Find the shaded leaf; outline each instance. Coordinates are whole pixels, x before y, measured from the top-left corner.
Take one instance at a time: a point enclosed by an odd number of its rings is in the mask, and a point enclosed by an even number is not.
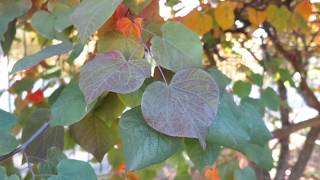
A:
[[[251,160],[255,162],[258,166],[267,170],[271,170],[273,166],[273,164],[272,151],[267,147],[262,147],[258,145],[254,144],[245,144],[240,146],[243,146],[240,148],[242,153],[244,154]]]
[[[90,35],[94,33],[99,28],[111,17],[116,8],[121,2],[121,0],[83,0],[76,8],[70,17],[71,22],[74,24],[77,29],[78,29],[80,38],[82,42],[86,42]]]
[[[4,55],[8,55],[9,52],[11,48],[11,46],[15,37],[16,33],[16,20],[13,21],[12,21],[8,24],[8,28],[6,32],[5,31],[3,40],[0,40],[1,44],[1,47],[3,51]]]
[[[98,118],[106,123],[110,127],[114,120],[118,119],[119,117],[125,109],[125,105],[123,104],[119,98],[116,93],[109,92],[99,105],[94,111],[94,115]]]
[[[265,89],[261,92],[261,100],[264,105],[270,109],[275,111],[279,109],[280,101],[278,94],[271,88],[269,87]]]
[[[122,115],[120,123],[120,129],[122,141],[124,144],[124,150],[127,170],[135,170],[143,168],[153,164],[159,163],[165,160],[178,151],[181,147],[182,139],[164,135],[154,130],[147,125],[144,120],[139,107],[137,107],[128,111]]]
[[[234,174],[234,179],[237,180],[256,180],[256,174],[254,170],[250,167],[247,167],[243,169],[237,169]]]
[[[236,160],[231,160],[222,164],[219,164],[218,169],[218,173],[221,180],[234,180],[234,172],[239,169],[238,161]]]
[[[28,157],[31,162],[37,162],[42,159],[45,159],[47,156],[48,149],[53,148],[51,147],[56,147],[60,149],[63,149],[64,141],[64,131],[63,127],[59,126],[60,127],[51,127],[47,130],[30,145],[25,151]],[[38,109],[32,113],[22,132],[22,142],[26,142],[43,124],[49,121],[50,115],[50,110],[46,109]]]
[[[187,68],[198,67],[202,67],[202,59],[203,51],[201,42],[197,35],[189,29],[182,24],[181,23],[168,21],[161,27],[162,37],[154,36],[151,41],[152,45],[151,50],[156,62],[165,68],[176,72],[176,71]]]
[[[0,40],[1,42],[4,38],[3,34],[4,35],[8,28],[8,24],[16,18],[23,15],[25,13],[30,9],[32,4],[30,0],[21,0],[17,1],[7,0],[1,0],[0,5],[1,12],[0,13]]]
[[[88,105],[86,103],[83,95],[76,80],[72,80],[63,90],[55,102],[52,106],[52,111],[50,121],[50,125],[54,126],[63,125],[70,125],[81,120],[86,114],[90,111],[94,104],[94,101],[92,104]],[[72,102],[72,105],[69,104]]]
[[[124,2],[128,7],[131,11],[138,15],[140,12],[152,2],[152,0],[124,0]]]
[[[57,167],[58,175],[56,176],[50,177],[49,180],[69,180],[73,179],[82,180],[96,180],[97,178],[95,173],[93,169],[90,165],[89,163],[81,161],[75,160],[71,160],[68,159],[60,161]]]
[[[94,60],[91,61],[84,66],[82,68],[80,72],[80,81],[79,85],[85,97],[87,103],[90,103],[103,93],[109,91],[120,93],[129,93],[134,91],[138,89],[142,85],[144,80],[151,75],[151,67],[147,60],[143,59],[132,59],[126,60],[120,51],[113,51],[111,52],[97,55]]]
[[[10,113],[2,110],[0,108],[0,131],[5,130],[9,130],[15,127],[18,121],[17,117]]]
[[[13,74],[20,71],[25,70],[34,66],[38,64],[45,59],[56,55],[60,55],[66,53],[71,50],[72,50],[73,47],[71,43],[66,42],[64,43],[63,43],[51,46],[44,49],[37,53],[32,55],[26,56],[18,61],[14,66],[11,72],[11,74]]]
[[[151,84],[146,88],[142,98],[142,109],[143,115],[148,125],[160,132],[172,136],[185,137],[198,138],[202,146],[205,147],[205,136],[209,127],[214,120],[216,115],[219,101],[219,89],[217,84],[209,74],[200,69],[186,69],[177,72],[171,81],[170,85],[167,85],[163,82],[158,81]]]
[[[53,174],[51,175],[57,174],[57,170],[56,168],[59,162],[64,159],[67,159],[66,155],[60,150],[56,148],[50,148],[48,151],[47,155],[47,159],[43,162],[40,165],[39,170],[41,174]],[[48,177],[44,176],[41,178],[48,179]]]
[[[114,122],[112,127],[108,127],[106,123],[100,119],[96,117],[94,113],[92,113],[87,115],[84,119],[77,123],[72,125],[70,128],[70,132],[71,136],[75,141],[78,144],[87,151],[93,154],[96,159],[100,162],[102,161],[105,154],[119,141],[118,134],[117,123]]]
[[[219,145],[208,143],[207,147],[204,151],[203,148],[197,142],[197,141],[190,139],[185,139],[185,144],[187,153],[191,160],[201,172],[206,166],[212,166],[218,157],[221,149]]]
[[[6,131],[0,131],[0,156],[7,154],[16,148],[18,145],[19,144],[15,137],[8,132]]]
[[[249,95],[251,91],[252,85],[249,83],[244,81],[238,80],[240,81],[236,81],[233,86],[233,93],[237,95],[242,98],[249,96]]]
[[[230,84],[231,81],[232,80],[220,71],[218,69],[212,68],[208,70],[208,73],[215,79],[219,86],[220,90],[220,92],[224,92],[225,89],[228,84]]]

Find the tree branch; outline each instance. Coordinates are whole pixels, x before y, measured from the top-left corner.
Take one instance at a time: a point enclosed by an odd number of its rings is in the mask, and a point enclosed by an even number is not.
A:
[[[11,152],[5,155],[1,156],[0,157],[0,162],[4,161],[10,158],[16,154],[24,151],[39,137],[46,131],[49,127],[50,126],[48,122],[46,122],[23,144]]]

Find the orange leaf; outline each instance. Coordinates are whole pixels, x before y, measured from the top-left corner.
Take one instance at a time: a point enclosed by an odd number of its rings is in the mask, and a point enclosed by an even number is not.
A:
[[[220,178],[218,174],[218,169],[216,166],[214,167],[207,168],[204,174],[206,179],[209,180],[220,180]]]
[[[213,25],[211,16],[207,14],[204,14],[200,12],[195,9],[196,10],[191,11],[187,16],[183,17],[183,18],[182,22],[188,27],[199,35],[202,36],[211,29]]]
[[[125,164],[126,163],[121,163],[117,169],[114,171],[117,173],[123,173],[124,172],[126,167]]]
[[[137,174],[136,174],[133,172],[128,172],[127,175],[127,179],[130,180],[140,180],[140,179]]]
[[[295,12],[303,17],[304,17],[305,21],[306,19],[307,21],[312,13],[312,5],[309,0],[304,0],[302,1],[296,6],[294,10]]]
[[[116,21],[123,17],[124,17],[128,10],[127,6],[123,5],[125,4],[120,4],[115,11],[113,15],[113,19]]]
[[[116,24],[116,29],[122,33],[126,36],[128,36],[132,35],[137,38],[141,38],[142,20],[142,18],[135,18],[133,21],[131,20],[127,17],[123,17],[119,19]]]
[[[258,26],[266,20],[267,16],[267,15],[266,11],[258,11],[255,9],[250,7],[247,9],[248,13],[248,18],[250,22],[251,22],[253,26],[257,27]]]
[[[233,2],[222,2],[214,11],[214,15],[217,22],[221,28],[225,30],[231,28],[234,24],[235,19],[234,10],[236,8],[237,4]]]
[[[37,104],[42,103],[44,100],[44,95],[42,90],[37,90],[37,91],[33,93],[30,90],[28,93],[26,97],[26,100],[32,103]]]

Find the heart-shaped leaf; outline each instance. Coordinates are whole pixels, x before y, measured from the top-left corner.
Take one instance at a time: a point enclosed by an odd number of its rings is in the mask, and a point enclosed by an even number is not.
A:
[[[88,41],[87,40],[92,33],[93,33],[105,23],[111,16],[115,10],[117,6],[121,3],[121,0],[85,0],[81,2],[81,3],[75,10],[71,15],[70,18],[71,21],[75,26],[78,29],[80,38],[82,42]]]
[[[157,63],[169,70],[176,71],[187,68],[200,67],[202,66],[202,57],[203,53],[201,41],[199,39],[196,33],[193,32],[181,23],[173,22],[167,22],[161,27],[162,37],[155,36],[152,40],[152,52]]]
[[[146,78],[150,77],[151,73],[151,68],[149,63],[144,59],[133,59],[126,60],[120,51],[110,51],[112,52],[97,55],[95,59],[88,63],[81,69],[80,74],[80,87],[88,104],[94,100],[99,96],[106,91],[110,91],[118,93],[129,93],[134,91],[140,88]]]
[[[153,83],[146,88],[142,98],[142,112],[147,123],[152,127],[162,133],[172,136],[198,138],[202,146],[205,147],[205,138],[208,128],[216,117],[219,100],[219,87],[213,78],[206,72],[200,69],[193,68],[191,69],[185,69],[177,72],[173,78],[170,85],[166,85],[165,83],[158,81]]]

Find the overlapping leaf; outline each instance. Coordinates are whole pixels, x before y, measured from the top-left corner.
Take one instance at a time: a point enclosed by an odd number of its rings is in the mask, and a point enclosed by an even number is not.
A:
[[[188,15],[183,18],[183,23],[188,27],[199,35],[202,36],[207,32],[213,27],[213,21],[211,16],[207,14],[200,12],[195,9],[196,10],[191,11]]]
[[[162,33],[162,37],[155,36],[152,40],[152,47],[151,49],[154,57],[157,63],[165,68],[176,72],[176,71],[187,68],[198,67],[202,67],[202,56],[203,52],[202,45],[197,35],[189,29],[184,26],[183,24],[175,22],[171,22],[169,21],[164,24],[161,28]]]
[[[75,10],[70,17],[71,22],[74,24],[77,29],[78,29],[80,38],[82,42],[86,42],[89,37],[109,19],[117,7],[121,2],[121,0],[85,0],[81,2],[81,3]]]
[[[45,59],[56,55],[60,55],[66,53],[74,48],[71,43],[67,42],[64,43],[63,43],[55,45],[48,47],[37,53],[32,55],[26,56],[18,61],[14,66],[11,72],[13,74],[20,71],[25,70],[28,68],[30,68],[38,64]]]
[[[104,92],[109,91],[120,93],[129,93],[134,91],[138,89],[143,83],[145,79],[151,75],[151,68],[149,63],[144,59],[132,59],[126,60],[122,53],[118,51],[114,51],[102,54],[98,54],[92,61],[88,63],[81,69],[80,76],[80,87],[88,104],[94,100]]]
[[[120,123],[120,129],[122,141],[124,145],[125,158],[126,162],[126,170],[135,170],[143,168],[153,164],[159,163],[165,160],[178,151],[181,147],[182,143],[181,139],[164,135],[154,130],[147,125],[143,119],[140,109],[140,107],[137,107],[128,111],[122,115]]]
[[[225,30],[231,28],[234,24],[235,20],[234,9],[236,8],[236,4],[233,2],[223,2],[219,4],[219,5],[214,11],[215,20],[216,20],[220,27]]]
[[[86,105],[85,99],[79,87],[78,82],[79,81],[74,80],[70,82],[70,83],[61,93],[55,102],[52,107],[52,111],[50,121],[50,125],[54,126],[61,125],[70,125],[81,120],[90,110],[93,106],[94,103],[90,105]],[[70,102],[72,102],[72,106],[70,106]]]
[[[60,161],[57,167],[58,174],[59,175],[50,177],[49,180],[69,180],[73,179],[82,180],[96,180],[97,178],[95,173],[89,163],[81,161],[75,160],[71,160],[67,159],[65,160]]]
[[[158,131],[171,136],[198,138],[202,146],[205,147],[205,136],[209,127],[214,120],[216,115],[219,101],[219,88],[216,82],[209,74],[202,70],[193,68],[194,69],[187,69],[179,71],[176,73],[171,81],[170,85],[167,85],[163,82],[157,81],[148,86],[145,91],[142,98],[142,112],[147,124]]]

